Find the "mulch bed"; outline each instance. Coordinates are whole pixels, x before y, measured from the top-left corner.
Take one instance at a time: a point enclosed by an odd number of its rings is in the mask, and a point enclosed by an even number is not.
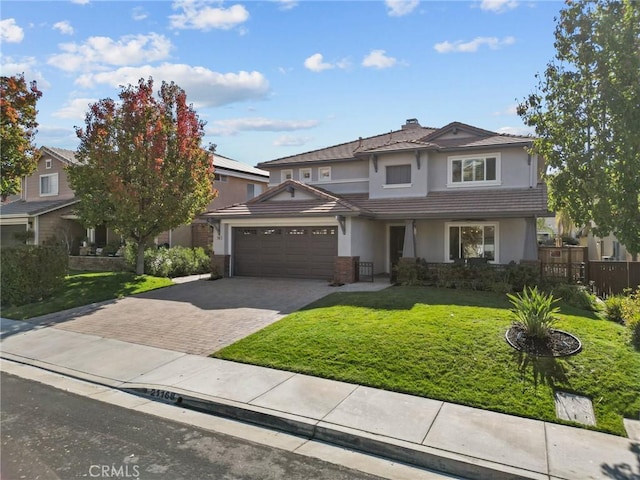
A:
[[[580,340],[570,333],[559,330],[552,329],[548,338],[543,341],[528,337],[523,326],[516,323],[511,326],[507,331],[505,336],[508,343],[517,350],[536,356],[559,357],[572,355],[579,352],[582,347]]]

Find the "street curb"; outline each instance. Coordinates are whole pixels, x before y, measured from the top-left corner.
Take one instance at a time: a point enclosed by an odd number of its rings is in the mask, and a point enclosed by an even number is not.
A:
[[[151,384],[125,384],[117,388],[123,391],[149,399],[281,431],[311,440],[316,440],[411,465],[441,472],[479,480],[549,480],[548,475],[460,454],[440,449],[354,429],[322,421],[221,398],[199,394],[188,390]],[[166,392],[175,394],[174,401],[150,394],[151,391],[158,392]]]

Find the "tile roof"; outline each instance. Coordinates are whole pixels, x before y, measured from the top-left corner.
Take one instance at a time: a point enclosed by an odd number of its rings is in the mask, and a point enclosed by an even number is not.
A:
[[[422,127],[417,123],[409,122],[401,129],[382,134],[308,152],[260,163],[259,167],[263,168],[329,161],[351,160],[357,157],[377,153],[411,150],[451,150],[471,148],[489,148],[495,146],[510,146],[527,145],[532,142],[533,137],[496,133],[459,122],[453,122],[441,128],[432,128]],[[460,130],[471,134],[471,136],[461,136],[457,138],[439,138],[448,133],[456,134]]]
[[[9,216],[34,216],[49,212],[78,202],[80,200],[74,199],[67,199],[63,200],[38,201],[28,202],[20,200],[6,204],[0,206],[0,216],[4,217]]]
[[[444,191],[430,192],[426,197],[370,199],[367,194],[347,194],[340,196],[323,191],[313,200],[297,200],[269,202],[269,198],[285,189],[284,185],[303,185],[308,192],[320,190],[291,180],[246,203],[234,205],[209,212],[205,216],[216,218],[279,217],[303,217],[338,214],[352,216],[364,216],[377,219],[473,219],[488,217],[498,217],[502,218],[549,214],[547,207],[547,195],[546,186],[542,183],[535,188],[487,189]]]

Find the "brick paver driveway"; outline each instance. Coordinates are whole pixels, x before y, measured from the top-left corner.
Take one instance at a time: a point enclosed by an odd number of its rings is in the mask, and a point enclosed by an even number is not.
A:
[[[348,290],[375,290],[387,287],[388,283],[346,285],[342,287],[329,287],[325,281],[290,279],[269,279],[237,277],[214,281],[196,280],[141,294],[95,305],[48,315],[29,320],[33,323],[49,324],[57,328],[198,355],[207,355],[256,331],[292,312],[332,292]]]

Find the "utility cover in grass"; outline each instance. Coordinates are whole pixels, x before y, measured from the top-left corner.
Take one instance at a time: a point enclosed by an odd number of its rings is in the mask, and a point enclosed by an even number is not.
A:
[[[554,395],[556,408],[556,414],[559,419],[571,421],[587,425],[596,425],[595,416],[591,400],[587,397],[560,391],[556,391]]]

